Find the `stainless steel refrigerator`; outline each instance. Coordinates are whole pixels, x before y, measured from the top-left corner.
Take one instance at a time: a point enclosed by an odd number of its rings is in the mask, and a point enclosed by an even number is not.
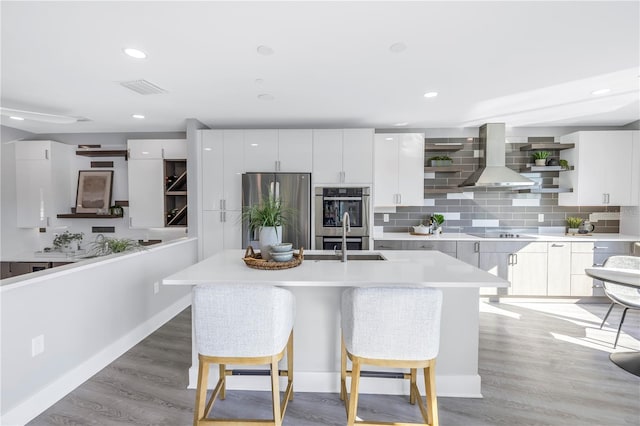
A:
[[[283,242],[292,242],[295,249],[302,247],[306,249],[311,249],[311,175],[307,173],[244,173],[242,177],[242,206],[244,211],[246,207],[262,203],[272,193],[282,201],[283,206],[293,209],[293,216],[288,224],[283,227]],[[244,220],[242,226],[242,247],[246,248],[251,242],[258,239],[258,235],[250,235],[248,222]]]

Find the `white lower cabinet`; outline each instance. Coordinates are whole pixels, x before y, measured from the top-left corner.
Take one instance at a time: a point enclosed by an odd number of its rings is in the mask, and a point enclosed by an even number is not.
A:
[[[609,256],[618,255],[629,255],[631,252],[631,243],[627,242],[611,241],[599,241],[595,242],[573,242],[571,252],[571,296],[604,296],[604,292],[602,286],[602,282],[594,279],[586,275],[585,269],[594,266],[601,266]]]
[[[203,241],[203,258],[208,257],[224,249],[242,248],[241,239],[241,212],[230,210],[224,211],[216,210],[210,211],[203,211],[203,227],[202,231]]]
[[[435,250],[449,255],[456,258],[456,241],[436,241],[430,240],[428,241],[405,241],[402,245],[403,250]]]
[[[547,271],[547,295],[552,296],[567,296],[571,295],[571,243],[567,242],[549,242],[547,245],[548,254]]]

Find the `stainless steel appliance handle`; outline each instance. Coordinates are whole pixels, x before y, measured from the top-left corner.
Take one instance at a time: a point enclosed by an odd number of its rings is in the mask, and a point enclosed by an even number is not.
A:
[[[474,251],[475,253],[479,253],[480,249],[480,244],[479,242],[475,242],[474,245]]]
[[[323,197],[324,200],[329,201],[358,201],[362,200],[362,197]]]
[[[324,237],[323,240],[325,242],[342,242],[342,238],[340,237]],[[361,242],[362,240],[362,238],[349,237],[346,238],[347,242]]]

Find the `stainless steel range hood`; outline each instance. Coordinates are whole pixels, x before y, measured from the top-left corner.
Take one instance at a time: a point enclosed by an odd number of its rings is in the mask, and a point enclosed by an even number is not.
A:
[[[505,123],[488,123],[479,128],[480,149],[483,155],[479,169],[474,172],[469,178],[459,185],[461,187],[520,187],[533,186],[535,182],[523,176],[511,169],[505,166],[505,158],[506,154],[505,143]]]

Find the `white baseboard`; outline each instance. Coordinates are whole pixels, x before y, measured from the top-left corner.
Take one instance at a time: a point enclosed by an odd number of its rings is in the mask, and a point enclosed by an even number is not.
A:
[[[0,417],[0,424],[4,426],[11,426],[24,425],[43,412],[76,388],[119,357],[175,316],[191,304],[191,294],[189,293],[178,300],[131,331],[61,377]]]
[[[481,378],[478,374],[473,375],[436,375],[436,394],[441,397],[482,398],[481,389]],[[340,385],[340,372],[301,372],[295,371],[294,378],[294,392],[315,392],[338,393]],[[362,378],[360,384],[360,393],[396,395],[409,395],[409,382],[405,380]],[[227,390],[242,390],[271,391],[269,376],[229,376],[227,380]],[[197,378],[197,367],[192,366],[189,370],[189,389],[195,389]],[[217,368],[211,368],[209,376],[208,388],[214,388],[218,378]],[[418,386],[423,395],[425,391],[422,377],[419,373]],[[283,390],[286,383],[286,378],[281,377],[280,385]]]

